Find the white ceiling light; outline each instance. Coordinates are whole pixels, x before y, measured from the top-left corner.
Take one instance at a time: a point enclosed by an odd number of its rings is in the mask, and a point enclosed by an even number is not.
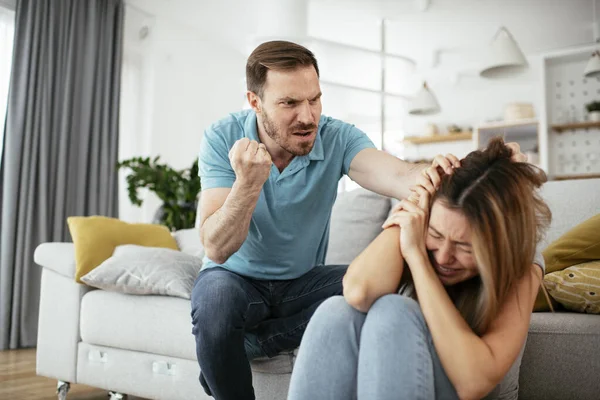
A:
[[[412,115],[431,115],[440,112],[440,108],[439,104],[431,90],[428,87],[425,81],[421,89],[410,102],[409,105],[408,113]]]
[[[600,51],[596,49],[592,54],[588,62],[584,71],[584,75],[589,78],[594,77],[600,77]],[[600,42],[600,36],[598,23],[596,21],[596,0],[593,0],[593,34],[595,42],[598,43]]]
[[[584,71],[584,75],[589,78],[596,77],[600,77],[600,51],[596,50],[597,51],[594,51],[590,58]]]
[[[496,34],[492,42],[488,57],[485,62],[483,67],[480,71],[480,76],[487,78],[498,78],[507,76],[523,69],[527,66],[527,62],[523,53],[514,39],[505,27],[501,27]]]

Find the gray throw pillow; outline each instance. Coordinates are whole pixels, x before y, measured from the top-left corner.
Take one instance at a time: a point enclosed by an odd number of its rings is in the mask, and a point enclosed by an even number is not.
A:
[[[109,291],[141,295],[148,294],[172,296],[190,299],[195,279],[202,266],[202,258],[171,249],[131,245],[122,245],[116,247],[113,255],[96,268],[81,278],[83,282],[90,286]]]
[[[339,194],[332,211],[329,244],[325,264],[349,264],[368,246],[382,231],[381,226],[387,218],[390,208],[390,199],[362,188]]]

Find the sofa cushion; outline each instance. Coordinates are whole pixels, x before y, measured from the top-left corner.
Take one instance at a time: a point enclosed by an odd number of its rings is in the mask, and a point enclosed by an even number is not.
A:
[[[551,225],[546,236],[541,244],[540,248],[543,249],[573,227],[599,213],[600,213],[600,179],[585,179],[581,180],[550,181],[544,184],[541,190],[541,195],[551,209],[553,216]]]
[[[545,183],[541,189],[541,195],[552,211],[552,220],[549,230],[537,248],[544,250],[543,254],[546,262],[546,274],[589,260],[594,258],[582,259],[576,252],[572,252],[574,245],[583,245],[586,240],[582,233],[581,227],[576,227],[581,224],[585,231],[590,220],[600,212],[600,179],[586,179],[580,180],[552,181]],[[549,311],[550,308],[544,294],[540,288],[534,307],[534,311]],[[560,242],[559,238],[567,238]],[[554,300],[550,298],[553,303],[557,305]]]
[[[181,252],[195,256],[203,259],[205,253],[204,248],[200,239],[200,232],[199,228],[191,228],[189,229],[184,229],[173,232],[173,237],[175,238],[178,247]]]
[[[600,260],[597,260],[569,267],[563,270],[546,275],[544,283],[550,295],[567,309],[572,311],[583,312],[594,314],[600,314]]]
[[[385,221],[390,209],[390,199],[361,188],[339,194],[332,211],[329,244],[325,264],[350,264],[367,245],[374,240],[382,230],[381,226]]]
[[[80,326],[82,342],[90,344],[130,350],[196,361],[195,342],[192,332],[190,301],[180,298],[160,296],[137,296],[99,290],[93,290],[85,295],[82,300]],[[252,362],[252,369],[257,372],[276,374],[290,373],[295,355],[294,351],[287,353],[283,353],[270,359],[258,359]]]
[[[123,245],[116,248],[114,254],[100,265],[80,279],[90,286],[106,290],[130,294],[146,295],[150,294],[174,296],[190,299],[195,279],[202,266],[202,259],[198,257],[176,250],[161,248],[132,245]]]
[[[67,221],[75,248],[76,270],[75,278],[78,283],[82,283],[81,278],[99,265],[113,254],[115,247],[125,244],[134,244],[152,247],[160,247],[178,250],[177,244],[168,229],[164,226],[152,224],[132,224],[112,218],[97,216],[89,217],[69,217]]]
[[[543,253],[546,263],[546,269],[547,273],[563,270],[565,268],[585,262],[600,259],[600,213],[580,223],[562,235],[545,249]]]
[[[600,389],[598,382],[598,373],[600,366],[600,317],[596,315],[562,312],[552,313],[545,312],[532,314],[528,337],[520,371],[520,386],[519,399],[527,400],[534,399],[554,400],[575,399],[597,399]]]
[[[95,290],[86,294],[82,299],[80,320],[81,336],[83,341],[92,344],[132,350],[188,359],[195,360],[195,342],[191,330],[190,301],[181,298],[162,296],[137,296],[99,290]]]
[[[546,263],[546,273],[549,274],[585,262],[600,259],[600,214],[598,214],[578,224],[563,234],[555,240],[542,252]],[[550,308],[540,288],[534,307],[534,311],[548,311]],[[554,218],[562,218],[556,214]]]

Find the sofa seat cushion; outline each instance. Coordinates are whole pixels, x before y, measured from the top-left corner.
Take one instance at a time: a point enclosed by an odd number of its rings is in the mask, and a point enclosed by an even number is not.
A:
[[[82,300],[80,324],[82,341],[91,344],[138,351],[193,360],[196,359],[194,338],[191,332],[192,328],[190,315],[191,309],[190,302],[184,299],[172,297],[147,295],[139,296],[101,290],[94,290],[85,295]]]
[[[186,359],[196,361],[195,342],[192,332],[190,301],[181,298],[149,295],[139,296],[93,289],[82,298],[80,323],[81,339],[85,343]],[[252,364],[252,369],[257,372],[277,374],[291,373],[295,352],[281,354],[270,359],[257,359]]]
[[[521,366],[519,399],[527,400],[532,399],[597,399],[600,388],[598,381],[598,373],[600,366],[600,316],[591,314],[583,314],[567,312],[543,312],[532,314],[527,342]]]

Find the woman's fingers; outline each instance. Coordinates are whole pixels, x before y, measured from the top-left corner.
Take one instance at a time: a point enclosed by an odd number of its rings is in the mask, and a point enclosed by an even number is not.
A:
[[[419,206],[419,205],[413,203],[405,200],[402,201],[403,206],[403,210],[412,213],[418,212],[422,209]]]
[[[398,215],[398,213],[397,213],[393,215],[392,215],[386,220],[382,226],[382,229],[386,229],[392,226],[400,226],[400,221]]]
[[[430,193],[425,190],[421,188],[422,189],[419,194],[419,200],[418,204],[419,208],[425,212],[426,214],[429,212],[430,198]]]
[[[441,183],[441,176],[440,172],[437,167],[436,167],[430,166],[432,167],[427,168],[426,172],[429,178],[435,189],[439,188],[439,187]],[[430,191],[431,195],[432,194],[434,192]]]
[[[416,194],[417,200],[418,201],[411,201],[415,204],[421,209],[427,212],[429,210],[431,195],[427,190],[422,187],[419,186],[414,188],[414,193]]]
[[[423,170],[417,179],[417,186],[419,185],[424,187],[426,189],[431,192],[435,192],[435,187],[428,172],[429,168],[432,168],[430,167],[428,168]]]

